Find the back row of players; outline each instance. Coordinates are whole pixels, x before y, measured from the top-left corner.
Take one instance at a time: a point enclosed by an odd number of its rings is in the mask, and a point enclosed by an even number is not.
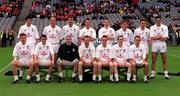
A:
[[[158,16],[155,18],[156,24],[150,27],[150,31],[146,26],[146,20],[141,18],[140,22],[140,26],[133,32],[128,28],[129,26],[128,21],[124,20],[121,24],[121,28],[117,31],[110,27],[110,22],[108,19],[104,19],[103,24],[105,25],[98,32],[101,43],[96,49],[93,44],[96,39],[96,32],[91,26],[91,20],[87,18],[85,21],[85,27],[81,31],[78,26],[74,24],[73,18],[68,18],[67,24],[62,29],[56,25],[56,18],[52,17],[50,19],[50,25],[44,28],[43,33],[40,39],[42,41],[38,43],[39,37],[38,32],[36,26],[32,24],[32,19],[27,17],[25,25],[21,25],[19,32],[18,37],[20,41],[15,46],[13,53],[14,59],[12,63],[13,65],[13,69],[14,79],[13,84],[17,83],[18,79],[22,77],[23,71],[20,72],[19,78],[16,72],[18,67],[28,66],[29,68],[28,74],[26,79],[29,84],[30,80],[33,70],[36,74],[36,82],[40,82],[39,66],[48,66],[49,68],[48,73],[46,77],[46,82],[50,81],[51,72],[54,66],[56,66],[58,70],[59,74],[59,82],[63,81],[62,65],[66,65],[69,64],[74,66],[72,76],[73,82],[78,72],[79,81],[82,82],[83,67],[88,66],[93,67],[93,81],[100,82],[102,81],[101,71],[103,66],[110,67],[110,82],[118,82],[119,80],[117,67],[128,67],[127,77],[127,81],[131,83],[130,79],[132,75],[132,81],[135,82],[136,80],[136,66],[144,66],[144,82],[148,82],[148,49],[151,44],[152,48],[152,65],[151,78],[155,78],[155,69],[157,54],[160,53],[162,59],[164,74],[166,79],[169,79],[167,68],[166,53],[167,49],[166,42],[165,42],[168,38],[168,28],[161,23],[161,17]],[[61,46],[60,42],[64,42]]]

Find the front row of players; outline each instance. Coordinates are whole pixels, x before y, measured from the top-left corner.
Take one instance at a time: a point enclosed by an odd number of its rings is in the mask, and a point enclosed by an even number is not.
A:
[[[29,67],[28,72],[26,80],[28,84],[29,83],[31,82],[31,77],[33,72],[37,73],[36,74],[36,83],[40,82],[40,78],[39,69],[42,66],[48,67],[48,72],[46,76],[45,81],[48,82],[50,81],[51,73],[55,65],[59,73],[59,82],[63,82],[63,77],[62,66],[65,65],[73,65],[72,79],[74,82],[77,75],[78,73],[79,78],[79,82],[83,82],[83,69],[87,67],[91,67],[93,69],[93,73],[92,80],[96,82],[101,82],[102,80],[102,68],[105,67],[109,68],[110,79],[108,79],[112,82],[117,82],[119,81],[118,68],[121,67],[127,67],[127,81],[131,83],[130,79],[132,75],[132,83],[136,81],[136,67],[139,66],[143,66],[144,70],[144,82],[148,83],[148,64],[146,60],[147,50],[140,43],[141,39],[138,35],[134,39],[134,44],[129,47],[124,44],[123,43],[123,36],[120,36],[116,39],[118,39],[118,43],[112,47],[112,46],[108,45],[107,40],[108,42],[108,38],[105,34],[101,39],[101,44],[95,49],[94,45],[92,44],[89,36],[84,36],[84,44],[79,45],[79,50],[76,45],[72,43],[72,37],[68,35],[66,39],[65,43],[60,46],[58,54],[58,59],[56,64],[55,61],[55,55],[51,44],[47,43],[47,36],[42,34],[41,38],[41,42],[39,42],[34,48],[34,45],[26,43],[26,38],[27,38],[26,34],[22,33],[20,35],[20,42],[17,43],[14,49],[13,54],[14,58],[12,62],[13,66],[12,66],[14,77],[13,85],[14,84],[18,82],[18,67],[22,68],[23,67]]]

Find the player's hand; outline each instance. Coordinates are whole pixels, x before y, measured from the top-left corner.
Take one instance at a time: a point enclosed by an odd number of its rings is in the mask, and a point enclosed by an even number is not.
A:
[[[168,39],[165,37],[161,37],[160,41],[161,40],[162,41],[166,41]]]

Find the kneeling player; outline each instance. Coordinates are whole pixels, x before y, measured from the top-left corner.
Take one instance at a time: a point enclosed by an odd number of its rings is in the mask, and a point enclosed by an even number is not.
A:
[[[141,38],[140,36],[135,36],[134,41],[135,44],[131,45],[129,49],[130,53],[129,55],[130,61],[132,65],[132,72],[133,76],[132,78],[132,82],[136,82],[136,68],[140,66],[140,67],[144,67],[144,82],[147,83],[148,83],[148,77],[147,79],[148,75],[148,62],[146,62],[146,50],[143,45],[140,44]]]
[[[27,83],[28,83],[32,82],[30,80],[32,73],[34,65],[33,62],[33,53],[34,49],[32,45],[33,44],[29,44],[26,42],[27,36],[25,33],[21,33],[20,36],[20,42],[18,42],[15,46],[14,50],[13,51],[14,60],[12,62],[13,66],[12,64],[12,69],[14,77],[14,81],[11,83],[14,84],[18,82],[18,74],[17,69],[18,67],[22,68],[25,67],[29,67],[28,72],[27,78],[26,79]]]
[[[82,79],[83,67],[92,67],[93,69],[93,81],[96,81],[97,71],[97,64],[95,60],[95,49],[94,45],[93,45],[89,42],[91,42],[90,40],[92,39],[88,36],[85,36],[83,39],[84,43],[80,45],[82,46],[79,47],[79,52],[80,60],[78,66],[79,80],[79,82],[82,82]]]
[[[123,45],[123,36],[120,36],[116,39],[118,39],[118,44],[117,44],[113,46],[114,56],[114,72],[115,82],[118,82],[119,81],[118,72],[118,67],[127,67],[128,68],[127,77],[127,81],[130,82],[131,72],[131,64],[127,61],[128,57],[129,50],[128,49],[128,45],[127,47],[124,43]]]
[[[40,42],[36,45],[35,54],[34,52],[35,56],[35,66],[36,78],[37,78],[36,82],[37,84],[40,80],[39,67],[42,66],[47,66],[49,68],[48,71],[47,75],[46,76],[46,82],[47,84],[50,80],[49,81],[51,74],[54,64],[54,58],[55,60],[54,53],[54,52],[51,44],[47,43],[46,40],[47,42],[47,37],[46,35],[42,35],[41,38],[41,42]]]

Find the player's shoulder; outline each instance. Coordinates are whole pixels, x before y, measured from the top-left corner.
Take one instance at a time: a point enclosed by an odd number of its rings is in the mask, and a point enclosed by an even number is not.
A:
[[[140,27],[139,27],[135,29],[134,32],[136,32],[140,31]]]
[[[129,33],[133,33],[131,29],[127,28],[127,32]]]
[[[133,44],[129,46],[129,49],[134,49],[135,48],[135,44]]]
[[[161,27],[164,28],[168,28],[166,25],[162,24],[161,23]]]
[[[122,32],[122,28],[121,28],[117,30],[116,33],[121,33]]]

